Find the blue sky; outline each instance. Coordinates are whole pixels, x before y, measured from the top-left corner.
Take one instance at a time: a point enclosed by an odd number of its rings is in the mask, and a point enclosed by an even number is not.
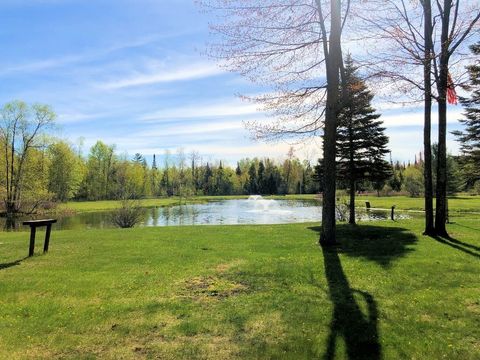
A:
[[[109,144],[115,144],[119,153],[133,154],[139,152],[151,159],[152,154],[162,155],[167,149],[173,153],[180,147],[187,153],[196,150],[206,159],[222,159],[232,163],[243,157],[266,156],[281,159],[287,152],[290,144],[285,142],[267,144],[251,140],[249,132],[243,127],[243,121],[260,120],[265,117],[253,105],[240,101],[235,94],[259,93],[260,89],[250,84],[238,75],[225,72],[203,54],[209,35],[207,15],[200,12],[192,0],[0,0],[0,41],[2,48],[0,59],[0,104],[16,99],[50,104],[58,114],[59,129],[57,135],[74,143],[83,136],[86,150],[99,139]],[[382,113],[390,140],[393,158],[403,161],[413,160],[413,155],[422,149],[422,109],[417,107],[401,108],[378,102],[377,106]],[[315,161],[321,154],[320,140],[314,139],[306,144],[295,145],[297,156]],[[456,106],[449,111],[449,130],[457,129],[461,108]],[[456,154],[458,147],[449,134],[449,151]]]

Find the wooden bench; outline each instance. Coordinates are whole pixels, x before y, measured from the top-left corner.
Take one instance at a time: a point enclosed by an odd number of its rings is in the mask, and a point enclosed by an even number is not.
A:
[[[29,257],[33,256],[34,253],[35,243],[36,228],[38,227],[47,226],[44,245],[44,253],[49,251],[48,250],[50,237],[52,224],[56,223],[58,221],[55,219],[44,219],[42,220],[36,220],[24,221],[22,225],[29,225],[31,230],[30,234],[30,238]]]

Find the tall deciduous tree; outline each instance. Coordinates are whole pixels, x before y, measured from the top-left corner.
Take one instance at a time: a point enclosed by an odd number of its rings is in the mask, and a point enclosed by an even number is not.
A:
[[[374,182],[383,182],[391,176],[391,167],[384,159],[389,152],[387,148],[388,141],[382,121],[378,120],[380,116],[371,105],[373,95],[362,80],[357,74],[357,70],[349,56],[345,65],[345,89],[342,95],[341,108],[338,119],[337,142],[337,148],[339,171],[339,177],[347,180],[350,197],[349,223],[355,224],[355,199],[356,185],[359,181],[368,179]]]
[[[423,82],[424,90],[424,131],[423,135],[424,147],[424,195],[425,217],[425,226],[424,235],[435,235],[433,208],[433,189],[432,166],[431,122],[432,112],[432,58],[434,50],[433,43],[433,24],[431,0],[421,0],[424,16],[424,39],[423,44],[424,48],[423,55],[423,68],[424,78]]]
[[[114,194],[112,194],[112,186],[113,168],[116,158],[114,151],[114,146],[110,146],[98,140],[97,143],[91,148],[87,163],[87,175],[85,180],[87,192],[86,197],[91,200],[95,200],[111,198]]]
[[[447,213],[447,151],[446,146],[447,124],[447,94],[449,86],[449,66],[451,57],[476,25],[480,18],[480,12],[478,2],[476,8],[472,10],[472,18],[469,22],[459,18],[460,8],[460,0],[444,0],[442,5],[441,1],[437,1],[438,14],[440,19],[440,49],[438,55],[438,68],[435,73],[435,79],[438,95],[438,158],[437,171],[436,194],[435,229],[436,234],[448,237],[446,229]],[[457,26],[457,24],[463,24],[464,28]]]
[[[320,244],[330,246],[336,244],[336,233],[335,229],[336,217],[336,210],[335,206],[336,194],[336,140],[337,118],[339,111],[340,87],[340,75],[343,67],[341,43],[342,23],[341,9],[342,1],[339,0],[335,1],[330,1],[330,30],[329,39],[327,43],[327,35],[323,21],[322,33],[326,66],[327,90],[327,97],[325,115],[324,140],[324,184],[322,218],[322,227],[320,237]],[[319,0],[316,0],[317,8],[319,12],[319,18],[323,20],[324,16],[321,5]],[[343,81],[343,92],[345,89],[345,81]]]
[[[200,2],[207,8],[220,12],[219,22],[213,28],[221,41],[212,45],[210,53],[215,57],[220,59],[227,69],[241,73],[253,81],[271,87],[273,91],[264,95],[246,98],[260,105],[275,116],[275,120],[267,124],[255,123],[249,125],[258,137],[312,136],[324,132],[324,151],[325,173],[322,220],[321,244],[336,244],[335,227],[335,153],[336,121],[340,91],[339,87],[342,64],[341,35],[350,7],[350,0],[319,0],[304,2],[289,0],[267,0],[262,2],[250,0],[205,0]]]
[[[372,8],[367,6],[364,18],[372,25],[375,40],[382,40],[376,42],[375,50],[371,52],[369,62],[377,75],[381,75],[383,80],[390,80],[390,86],[383,87],[398,97],[399,89],[403,94],[405,99],[417,101],[423,99],[425,103],[424,136],[425,171],[425,196],[426,221],[425,234],[448,235],[445,228],[446,216],[446,130],[448,75],[449,71],[453,72],[456,84],[461,82],[458,72],[453,71],[462,67],[462,63],[466,60],[462,50],[468,39],[474,35],[480,16],[480,6],[477,0],[448,0],[436,1],[433,6],[430,0],[409,1],[405,0],[371,0]],[[432,99],[436,100],[438,107],[439,128],[438,132],[439,150],[439,162],[437,172],[436,195],[437,196],[435,223],[433,227],[433,214],[431,158],[431,109]]]
[[[29,178],[26,175],[29,170],[27,165],[30,156],[33,150],[44,148],[46,144],[43,135],[45,131],[53,125],[56,115],[49,106],[37,104],[33,105],[29,105],[21,101],[15,101],[5,105],[1,111],[0,126],[0,147],[3,151],[5,178],[1,180],[5,185],[5,193],[3,199],[7,216],[14,216],[16,213],[21,212],[23,191],[28,187]]]

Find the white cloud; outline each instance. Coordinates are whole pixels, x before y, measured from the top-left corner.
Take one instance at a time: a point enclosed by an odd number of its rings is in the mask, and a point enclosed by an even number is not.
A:
[[[2,70],[0,71],[0,75],[8,75],[12,73],[23,72],[37,72],[42,71],[48,69],[55,68],[63,66],[85,60],[86,56],[84,55],[69,55],[67,56],[54,58],[34,61],[27,63],[20,64],[9,66],[4,66]]]
[[[392,128],[408,126],[423,126],[424,120],[424,116],[423,112],[416,111],[418,112],[413,112],[397,113],[389,115],[384,115],[379,119],[383,120],[385,127]],[[447,122],[451,124],[458,122],[458,119],[462,118],[462,111],[461,107],[450,110],[447,115]],[[438,124],[438,120],[436,111],[432,111],[432,125]]]
[[[196,104],[158,111],[153,113],[142,116],[139,120],[151,120],[176,119],[187,118],[191,119],[196,118],[219,117],[224,117],[245,115],[258,114],[257,105],[242,103],[238,101],[225,100],[214,104]]]
[[[58,121],[63,124],[72,123],[78,122],[86,120],[98,119],[100,118],[107,117],[111,114],[107,112],[92,113],[72,112],[62,112],[58,114]]]
[[[160,126],[152,129],[152,128],[135,134],[135,136],[142,137],[170,137],[182,135],[197,135],[228,131],[229,130],[244,130],[244,127],[241,121],[224,121],[220,122],[207,122],[195,125],[187,124],[178,124],[166,126]]]
[[[3,64],[0,75],[8,75],[12,73],[25,72],[31,73],[77,64],[88,61],[92,61],[115,52],[127,49],[142,47],[149,45],[164,38],[180,36],[183,33],[173,33],[171,34],[151,34],[138,38],[114,43],[109,46],[106,46],[100,49],[95,49],[90,51],[86,51],[78,54],[71,54],[50,58],[34,60],[26,63],[22,63],[13,65]]]
[[[169,68],[163,65],[157,64],[153,64],[154,69],[141,72],[136,72],[132,75],[98,84],[97,87],[107,90],[113,90],[138,86],[150,85],[154,84],[199,79],[218,75],[224,73],[217,65],[210,63],[195,63],[178,67],[173,67]]]

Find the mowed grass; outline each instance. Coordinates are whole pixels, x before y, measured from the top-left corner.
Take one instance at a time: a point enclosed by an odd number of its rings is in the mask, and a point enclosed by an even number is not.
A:
[[[0,359],[50,359],[54,358],[99,359],[314,359],[318,358],[413,359],[480,359],[480,218],[470,215],[447,226],[454,240],[434,239],[422,236],[422,220],[364,223],[358,226],[338,225],[338,236],[342,243],[339,248],[323,251],[318,245],[318,224],[302,224],[263,226],[215,226],[140,228],[122,230],[53,231],[50,254],[40,254],[42,241],[37,241],[37,255],[26,260],[28,235],[24,233],[0,233]]]
[[[415,210],[424,211],[424,198],[417,198],[405,196],[395,196],[381,197],[361,195],[356,197],[356,206],[365,206],[365,202],[368,200],[373,208],[383,208],[390,209],[394,204],[398,210]],[[448,197],[448,208],[450,213],[463,213],[467,212],[480,214],[480,196],[460,195],[455,196]],[[435,205],[435,198],[434,203]]]

